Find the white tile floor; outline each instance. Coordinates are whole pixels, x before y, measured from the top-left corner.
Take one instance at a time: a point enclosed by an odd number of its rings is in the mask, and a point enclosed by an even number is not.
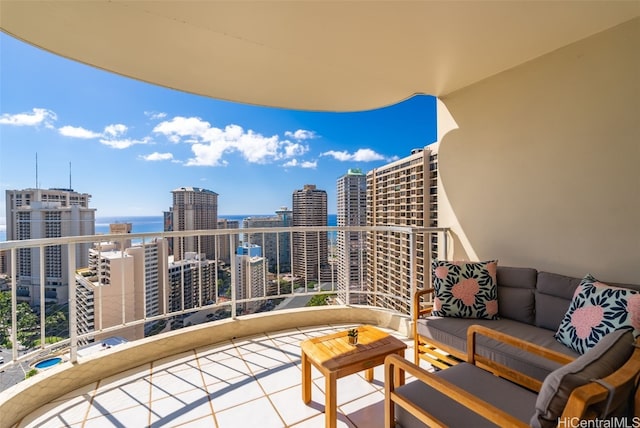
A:
[[[312,402],[306,405],[301,400],[300,342],[308,338],[328,334],[351,327],[347,325],[333,325],[282,331],[220,343],[156,361],[102,380],[67,394],[26,417],[15,427],[19,428],[32,427],[218,427],[222,428],[249,427],[324,427],[324,383],[321,374],[313,368]],[[383,366],[374,369],[374,382],[368,383],[361,373],[339,379],[337,389],[338,427],[363,427],[370,428],[383,426],[384,375]],[[408,343],[406,357],[411,360],[413,353],[413,342],[391,330],[382,329]]]

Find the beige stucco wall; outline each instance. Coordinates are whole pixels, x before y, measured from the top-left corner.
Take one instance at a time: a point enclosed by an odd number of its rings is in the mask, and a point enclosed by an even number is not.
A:
[[[456,259],[499,259],[501,265],[526,266],[576,276],[591,273],[605,281],[640,283],[640,19],[636,19],[555,51],[442,98],[458,127],[443,137],[439,149],[439,168],[443,188],[440,200],[448,199],[450,210],[442,203],[440,225],[453,227]]]

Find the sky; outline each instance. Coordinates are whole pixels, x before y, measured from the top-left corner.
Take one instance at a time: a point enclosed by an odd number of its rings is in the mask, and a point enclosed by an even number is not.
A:
[[[352,113],[307,112],[254,106],[202,97],[145,83],[59,57],[0,33],[0,217],[0,231],[6,223],[5,191],[29,188],[69,188],[69,182],[75,191],[92,195],[90,206],[97,209],[95,217],[118,216],[160,216],[172,203],[171,190],[185,186],[205,188],[218,193],[218,215],[272,214],[282,206],[292,207],[292,192],[312,183],[328,193],[328,213],[336,213],[336,180],[353,167],[366,172],[408,155],[412,149],[423,147],[436,141],[436,100],[429,96],[416,96],[398,104],[377,110]]]

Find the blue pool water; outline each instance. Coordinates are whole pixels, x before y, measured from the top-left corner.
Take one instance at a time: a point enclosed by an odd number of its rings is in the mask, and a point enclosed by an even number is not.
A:
[[[39,369],[43,369],[48,368],[57,364],[61,362],[62,359],[59,357],[53,357],[55,358],[51,358],[43,360],[35,364],[35,368]]]

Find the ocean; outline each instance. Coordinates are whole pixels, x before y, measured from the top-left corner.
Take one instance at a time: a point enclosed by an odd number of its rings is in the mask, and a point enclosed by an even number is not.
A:
[[[109,225],[113,223],[132,223],[132,233],[162,232],[164,227],[162,216],[115,216],[113,217],[97,217],[95,226],[96,234],[105,234],[109,232]],[[242,227],[242,219],[250,217],[270,216],[274,214],[250,214],[246,215],[219,215],[218,217],[222,219],[235,220],[239,221],[240,227]],[[328,226],[337,226],[337,214],[328,214]],[[6,241],[6,231],[2,225],[0,231],[0,241]]]

